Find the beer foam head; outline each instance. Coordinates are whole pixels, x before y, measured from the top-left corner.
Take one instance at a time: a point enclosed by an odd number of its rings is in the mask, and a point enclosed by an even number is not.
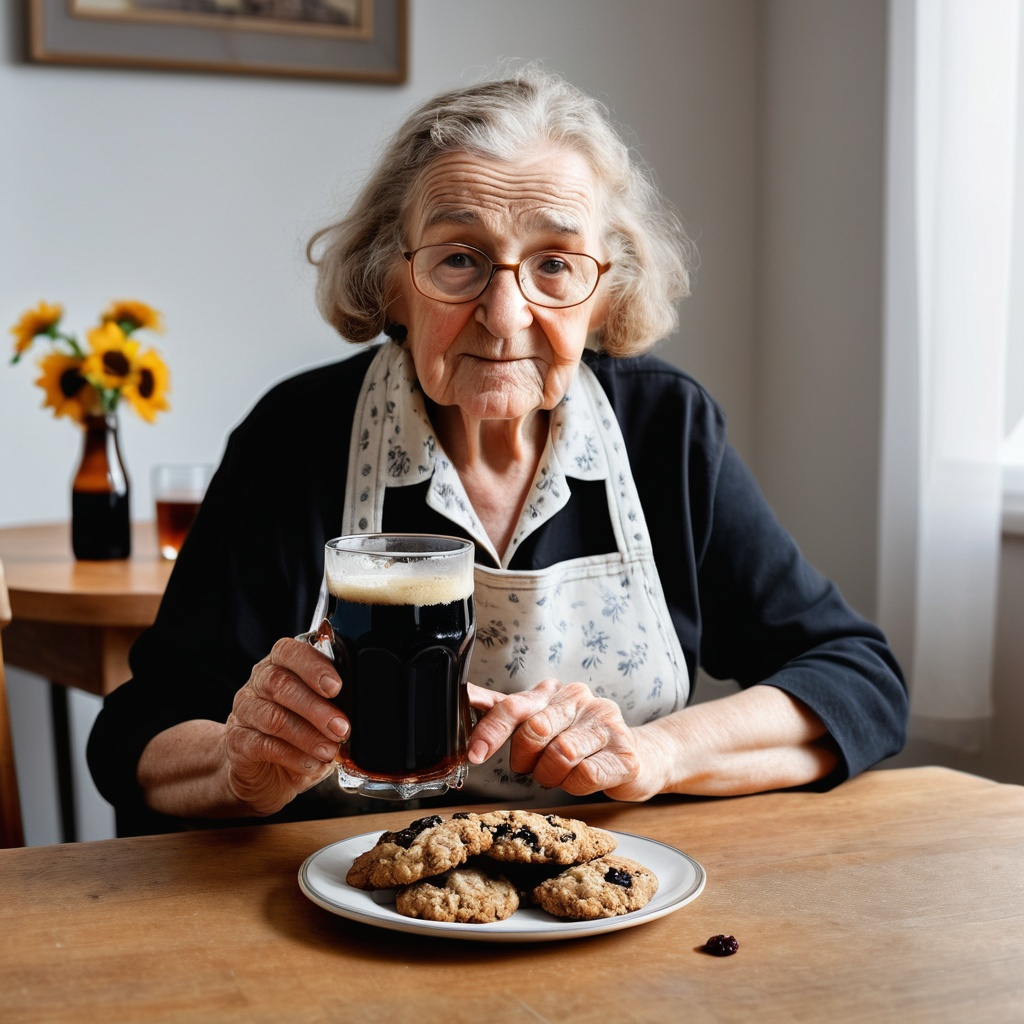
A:
[[[432,566],[412,566],[406,564],[388,569],[381,569],[371,573],[328,574],[328,586],[331,593],[339,599],[366,604],[390,604],[397,605],[412,604],[426,606],[443,604],[462,600],[470,596],[473,590],[472,572],[438,576]],[[411,568],[422,569],[419,573],[407,572]]]
[[[472,595],[474,582],[472,544],[442,538],[449,548],[423,547],[416,544],[416,538],[369,536],[329,543],[327,549],[326,574],[328,589],[337,598],[366,604],[415,604],[425,606],[461,601]],[[413,551],[419,551],[425,557],[414,557]]]

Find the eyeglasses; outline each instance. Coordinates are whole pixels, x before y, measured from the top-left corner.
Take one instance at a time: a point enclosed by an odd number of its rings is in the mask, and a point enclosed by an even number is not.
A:
[[[593,294],[602,275],[611,267],[611,263],[600,264],[594,257],[581,253],[548,250],[536,253],[516,264],[495,263],[483,252],[471,246],[459,244],[437,244],[402,253],[409,263],[413,284],[421,294],[438,301],[454,304],[468,302],[482,296],[497,270],[511,270],[524,297],[530,303],[549,308],[565,308],[581,304]]]

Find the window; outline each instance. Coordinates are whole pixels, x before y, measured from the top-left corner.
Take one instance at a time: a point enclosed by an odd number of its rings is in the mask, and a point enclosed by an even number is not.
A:
[[[1018,46],[1015,169],[1015,193],[1011,281],[1015,282],[1010,303],[1006,358],[1005,433],[1001,454],[1003,469],[1003,532],[1024,534],[1024,286],[1024,148],[1024,37],[1024,24],[1022,24]]]

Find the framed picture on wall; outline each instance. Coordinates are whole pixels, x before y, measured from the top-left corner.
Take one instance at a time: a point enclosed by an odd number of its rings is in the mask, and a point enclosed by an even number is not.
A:
[[[29,5],[29,47],[31,60],[46,63],[240,73],[388,83],[404,82],[407,71],[406,36],[408,0],[25,0]]]

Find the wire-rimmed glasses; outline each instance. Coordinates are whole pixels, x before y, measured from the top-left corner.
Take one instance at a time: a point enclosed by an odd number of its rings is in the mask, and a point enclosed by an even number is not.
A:
[[[595,291],[601,276],[610,268],[611,263],[601,264],[596,258],[584,253],[542,250],[515,264],[496,263],[480,250],[464,244],[448,243],[424,246],[402,254],[409,263],[413,284],[421,294],[438,301],[454,304],[472,301],[483,295],[497,270],[511,270],[524,297],[530,303],[549,308],[566,308],[584,303]]]

